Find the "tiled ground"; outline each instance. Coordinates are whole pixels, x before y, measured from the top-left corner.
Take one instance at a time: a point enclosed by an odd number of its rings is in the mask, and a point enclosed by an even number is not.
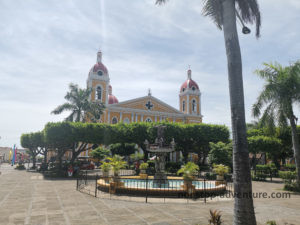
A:
[[[233,200],[217,200],[209,201],[206,205],[201,201],[187,203],[183,202],[149,203],[103,199],[93,197],[75,190],[75,180],[44,180],[40,174],[23,171],[19,171],[13,170],[9,165],[2,165],[0,169],[2,173],[0,176],[0,225],[24,224],[37,225],[47,224],[51,225],[58,224],[77,225],[110,224],[114,225],[123,224],[150,224],[154,225],[185,224],[208,224],[209,209],[217,209],[222,211],[222,217],[225,224],[232,224]],[[288,223],[297,225],[300,224],[300,195],[292,195],[290,199],[255,199],[255,204],[256,216],[259,224],[264,224],[268,220],[275,220],[280,224]],[[269,193],[274,192],[281,192],[282,184],[259,182],[254,182],[253,188],[255,192],[259,192],[268,190]]]

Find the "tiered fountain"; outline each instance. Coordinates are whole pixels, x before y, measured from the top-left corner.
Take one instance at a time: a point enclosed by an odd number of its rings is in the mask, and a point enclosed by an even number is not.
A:
[[[173,152],[175,149],[175,142],[173,138],[172,142],[169,145],[164,143],[164,132],[165,126],[161,125],[157,126],[157,137],[154,144],[150,144],[148,140],[145,140],[145,142],[146,150],[150,152],[155,154],[155,173],[153,182],[153,186],[156,187],[162,188],[162,187],[166,188],[169,187],[169,183],[166,175],[165,172],[166,157],[168,153]]]

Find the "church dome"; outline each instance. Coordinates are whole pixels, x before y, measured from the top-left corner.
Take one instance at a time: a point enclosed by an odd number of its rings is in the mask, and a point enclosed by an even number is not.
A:
[[[195,90],[199,90],[199,86],[198,85],[195,81],[191,79],[191,75],[192,71],[190,69],[187,71],[188,79],[181,85],[180,92],[183,92],[188,89],[192,89],[193,91]]]
[[[109,85],[109,89],[108,100],[108,104],[114,104],[118,103],[118,99],[112,94],[112,87],[113,86]]]

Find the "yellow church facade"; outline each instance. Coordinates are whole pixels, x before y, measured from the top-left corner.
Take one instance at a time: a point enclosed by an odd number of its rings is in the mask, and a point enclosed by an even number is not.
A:
[[[92,93],[90,97],[92,101],[99,101],[105,104],[105,109],[99,122],[104,123],[115,124],[121,122],[125,123],[140,122],[155,122],[164,121],[190,123],[202,123],[201,104],[201,93],[198,84],[191,78],[192,72],[189,68],[187,72],[187,78],[181,86],[179,92],[179,109],[174,108],[161,100],[151,95],[150,90],[148,95],[121,102],[118,101],[117,97],[112,94],[112,87],[110,84],[110,78],[108,70],[102,62],[102,53],[100,50],[97,54],[97,62],[90,70],[87,81],[87,87],[92,89]]]

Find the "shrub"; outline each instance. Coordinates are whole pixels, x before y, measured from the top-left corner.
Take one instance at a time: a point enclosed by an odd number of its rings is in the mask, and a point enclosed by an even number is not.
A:
[[[268,225],[277,225],[276,221],[267,221],[266,225],[267,224]]]
[[[210,173],[206,173],[205,176],[205,178],[208,180],[216,180],[216,173],[208,172]]]
[[[300,192],[300,186],[296,183],[298,182],[293,182],[289,183],[285,183],[284,188],[284,190],[289,191],[296,192]]]
[[[199,166],[192,162],[190,162],[186,163],[183,167],[182,165],[182,168],[177,171],[178,176],[180,174],[182,174],[183,175],[183,179],[186,180],[193,180],[195,175],[197,175],[197,174],[199,170]]]
[[[104,162],[103,162],[101,166],[100,166],[103,171],[104,172],[108,172],[109,171],[111,167],[110,163]]]
[[[25,170],[26,169],[24,165],[22,164],[18,164],[15,169],[21,170]]]
[[[167,162],[166,165],[166,171],[170,173],[176,173],[181,167],[181,166],[180,162]]]
[[[262,173],[257,173],[256,175],[252,174],[254,175],[251,175],[253,181],[265,181],[267,176],[266,174]]]
[[[230,169],[229,167],[222,164],[218,164],[220,165],[214,165],[213,167],[213,171],[217,174],[221,176],[223,176],[228,173],[229,173]]]
[[[149,166],[149,164],[147,163],[141,163],[139,168],[141,169],[139,170],[147,170]]]
[[[209,224],[212,225],[220,225],[222,224],[221,215],[220,211],[214,210],[215,211],[211,210],[210,211],[210,215]]]
[[[294,171],[295,172],[289,171],[279,171],[279,177],[283,179],[284,183],[288,184],[292,183],[292,181],[296,179],[296,172]]]
[[[286,164],[285,167],[287,170],[292,171],[296,171],[296,165],[294,164]]]

